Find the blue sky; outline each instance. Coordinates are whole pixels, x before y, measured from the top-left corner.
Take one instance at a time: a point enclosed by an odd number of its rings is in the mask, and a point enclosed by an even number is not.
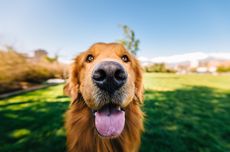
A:
[[[165,0],[151,1],[107,0],[86,0],[76,1],[50,0],[0,0],[0,45],[12,45],[19,50],[30,52],[38,48],[46,49],[51,55],[58,53],[62,58],[69,59],[79,52],[86,50],[92,43],[99,42],[110,42],[115,41],[123,37],[122,31],[118,25],[121,24],[126,24],[132,28],[141,42],[139,56],[153,57],[201,51],[202,52],[230,52],[230,1],[226,0],[193,0],[189,1],[181,0]]]

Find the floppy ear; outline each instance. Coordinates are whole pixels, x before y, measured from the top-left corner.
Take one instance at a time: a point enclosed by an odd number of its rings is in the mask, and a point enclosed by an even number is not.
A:
[[[79,85],[78,84],[74,84],[71,82],[67,82],[64,87],[63,90],[64,90],[64,94],[70,97],[71,97],[71,104],[73,104],[76,100],[77,102],[80,93],[79,92]]]
[[[65,84],[63,89],[64,95],[69,96],[70,96],[70,89],[69,82],[65,82],[67,83]]]
[[[65,95],[72,97],[71,98],[71,104],[72,104],[77,101],[78,101],[79,96],[80,98],[80,93],[79,89],[80,85],[79,79],[80,71],[82,64],[81,57],[80,55],[76,57],[73,64],[72,64],[70,68],[69,77],[66,84],[65,85],[63,89]]]
[[[136,80],[135,81],[135,95],[136,99],[138,102],[138,103],[142,104],[144,99],[143,92],[144,94],[143,79],[143,70],[138,60],[136,58],[135,61],[134,68]]]

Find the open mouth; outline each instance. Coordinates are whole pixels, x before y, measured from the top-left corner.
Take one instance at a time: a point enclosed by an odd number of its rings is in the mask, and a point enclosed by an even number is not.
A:
[[[120,135],[124,128],[125,122],[125,112],[120,106],[113,104],[106,104],[100,109],[96,111],[94,111],[95,119],[95,125],[98,132],[102,137],[105,137],[114,138]]]

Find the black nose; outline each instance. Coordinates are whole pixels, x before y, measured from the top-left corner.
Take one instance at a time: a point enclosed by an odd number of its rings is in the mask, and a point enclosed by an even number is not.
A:
[[[92,78],[94,83],[101,89],[106,91],[110,93],[112,93],[114,92],[121,87],[125,83],[127,79],[127,75],[123,67],[123,66],[116,62],[112,61],[103,61],[103,62],[96,66],[93,72]]]

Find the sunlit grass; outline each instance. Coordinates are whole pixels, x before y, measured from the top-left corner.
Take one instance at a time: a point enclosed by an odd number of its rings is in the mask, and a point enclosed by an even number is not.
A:
[[[166,90],[172,90],[181,88],[185,87],[194,86],[204,86],[212,88],[228,90],[230,90],[230,75],[217,75],[203,74],[197,75],[199,74],[190,74],[186,75],[176,74],[148,73],[145,73],[144,76],[145,76],[144,83],[145,85],[145,89],[150,89],[162,91]]]
[[[16,138],[18,138],[29,135],[31,132],[30,130],[26,129],[18,129],[14,130],[11,134],[11,137]]]
[[[188,151],[195,152],[193,151],[207,152],[211,151],[215,152],[219,151],[224,152],[230,151],[230,84],[230,76],[228,75],[221,76],[205,75],[186,75],[164,74],[145,74],[145,103],[143,109],[146,113],[145,128],[145,132],[142,139],[141,151],[146,152],[150,151],[157,152],[172,152],[177,151],[181,152]]]
[[[65,151],[65,131],[63,127],[63,117],[64,113],[68,106],[69,99],[63,95],[62,91],[63,85],[56,86],[47,88],[36,91],[31,92],[21,95],[0,101],[0,139],[0,152],[9,152],[13,151],[24,152],[31,151],[35,152],[50,151],[58,151],[62,152]]]
[[[143,135],[141,149],[142,152],[173,152],[177,151],[182,152],[186,151],[197,152],[207,152],[211,151],[216,152],[225,152],[230,151],[230,76],[194,75],[157,74],[145,74],[145,100],[143,109],[146,114],[145,123],[145,132]],[[63,85],[51,87],[31,92],[3,100],[0,100],[0,152],[10,152],[14,151],[21,152],[61,152],[66,151],[65,144],[65,131],[63,126],[64,122],[64,113],[68,107],[69,102],[69,98],[64,96],[62,90]]]

